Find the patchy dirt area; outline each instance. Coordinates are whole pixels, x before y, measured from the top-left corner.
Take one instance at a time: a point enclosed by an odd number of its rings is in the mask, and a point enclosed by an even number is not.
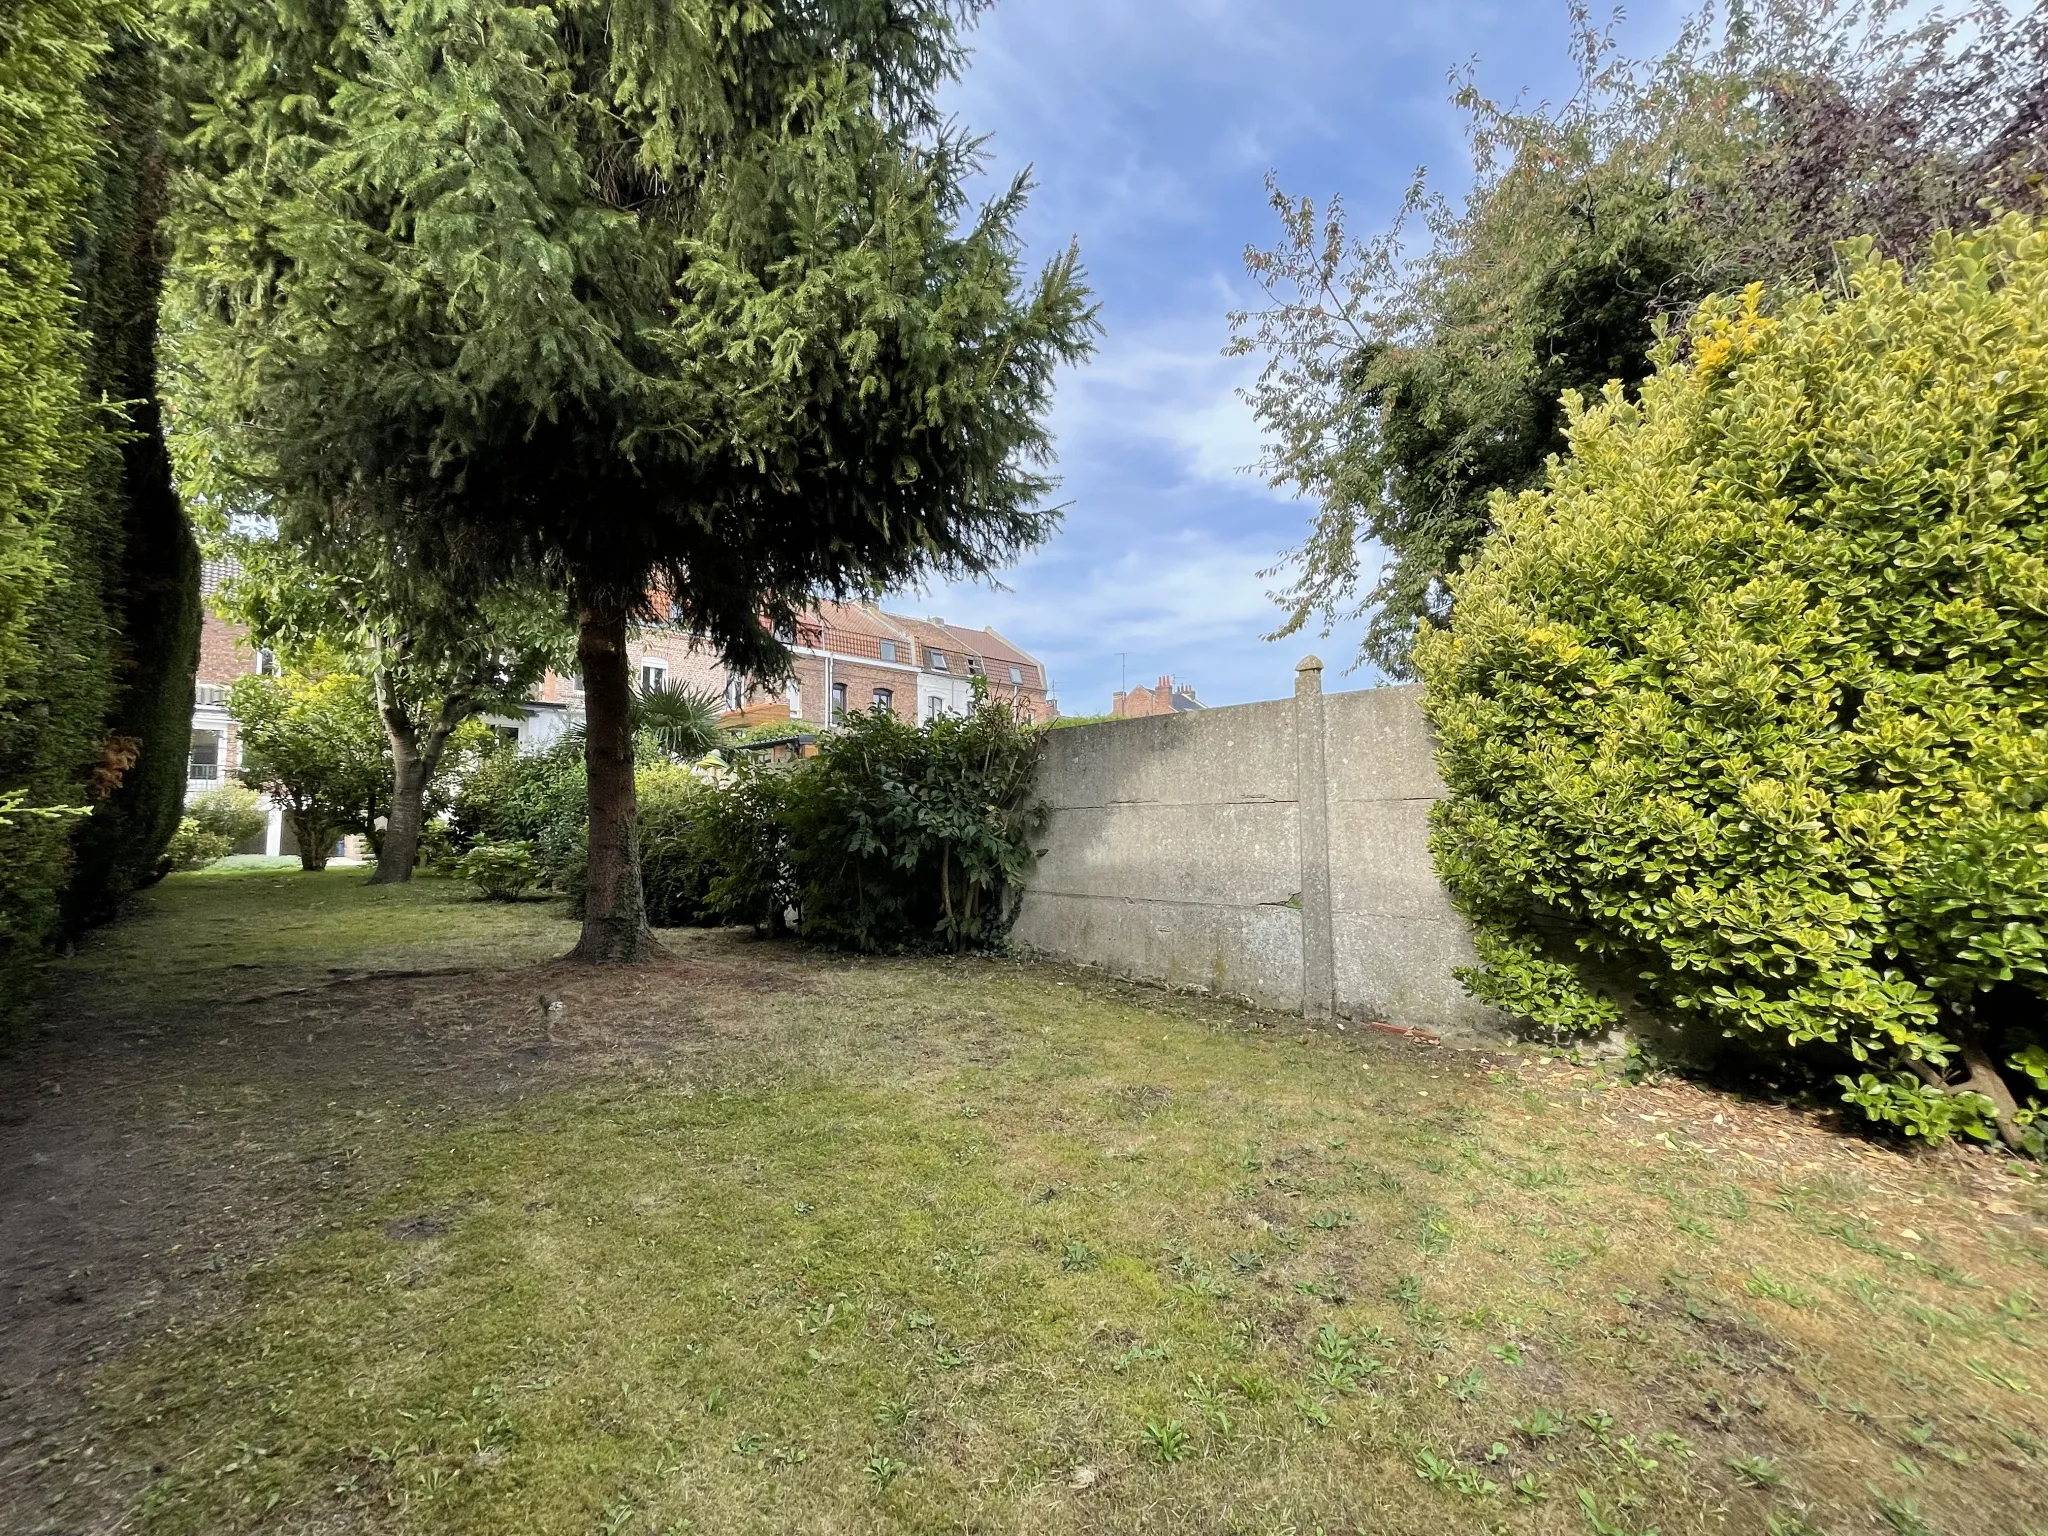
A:
[[[78,1532],[117,1531],[149,1471],[124,1463],[96,1434],[82,1391],[93,1370],[148,1328],[204,1317],[232,1303],[250,1269],[336,1212],[356,1210],[389,1177],[392,1133],[421,1133],[594,1079],[684,1067],[732,1025],[718,1005],[771,990],[803,988],[812,959],[792,947],[757,945],[741,934],[676,936],[690,956],[626,974],[549,961],[523,966],[379,970],[367,954],[342,967],[221,960],[208,970],[216,996],[188,971],[160,990],[146,970],[151,916],[143,915],[54,976],[37,1025],[0,1063],[0,1489],[0,1530]],[[524,948],[568,947],[574,931],[554,907],[525,908]],[[465,898],[439,884],[420,888],[437,906]],[[228,924],[264,918],[237,905],[221,917]]]

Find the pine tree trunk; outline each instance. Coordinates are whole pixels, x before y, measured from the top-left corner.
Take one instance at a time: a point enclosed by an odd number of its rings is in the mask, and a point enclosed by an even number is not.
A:
[[[369,883],[377,885],[407,883],[413,878],[424,819],[424,796],[430,769],[423,757],[408,744],[401,750],[398,740],[393,741],[394,778],[386,828],[379,847],[377,868]]]
[[[618,608],[579,603],[578,657],[584,679],[588,821],[588,855],[585,915],[581,937],[570,958],[601,964],[629,964],[648,959],[658,951],[646,918],[639,857],[630,683],[625,616]]]

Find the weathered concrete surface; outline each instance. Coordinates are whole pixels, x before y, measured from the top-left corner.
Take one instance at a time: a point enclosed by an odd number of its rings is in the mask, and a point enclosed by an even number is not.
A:
[[[1469,936],[1435,875],[1427,844],[1429,805],[1443,794],[1415,688],[1389,688],[1322,696],[1319,662],[1304,662],[1295,699],[1073,728],[1050,735],[1038,789],[1052,812],[1013,936],[1024,947],[1139,979],[1239,996],[1264,1006],[1381,1020],[1471,1042],[1500,1038],[1502,1020],[1467,996],[1451,971],[1473,960]]]

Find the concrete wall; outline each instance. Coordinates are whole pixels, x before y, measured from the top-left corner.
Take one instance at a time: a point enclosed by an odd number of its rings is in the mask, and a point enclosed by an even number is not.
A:
[[[1290,700],[1075,727],[1049,735],[1039,788],[1052,813],[1012,938],[1027,948],[1144,980],[1238,996],[1267,1007],[1384,1021],[1473,1042],[1500,1038],[1502,1020],[1467,996],[1450,971],[1473,960],[1469,936],[1435,875],[1427,844],[1429,805],[1443,794],[1416,688],[1388,688],[1322,696],[1319,664],[1309,659]]]

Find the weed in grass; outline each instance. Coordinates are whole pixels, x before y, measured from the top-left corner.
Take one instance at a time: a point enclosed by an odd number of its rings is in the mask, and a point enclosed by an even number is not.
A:
[[[1254,1250],[1231,1250],[1228,1255],[1229,1261],[1236,1272],[1242,1275],[1255,1274],[1263,1268],[1264,1260],[1262,1255]]]
[[[1163,1421],[1147,1421],[1143,1429],[1148,1451],[1161,1465],[1181,1462],[1191,1454],[1191,1440],[1185,1425],[1177,1417]]]
[[[1744,1455],[1725,1459],[1725,1464],[1745,1486],[1756,1488],[1778,1488],[1784,1485],[1783,1472],[1772,1458],[1759,1455]]]
[[[1426,1451],[1416,1453],[1415,1462],[1416,1475],[1423,1481],[1435,1485],[1446,1485],[1452,1482],[1457,1468],[1452,1462]]]
[[[1546,1500],[1549,1496],[1538,1475],[1534,1473],[1522,1473],[1514,1478],[1510,1488],[1518,1499],[1530,1504],[1534,1504]]]
[[[1591,1531],[1591,1536],[1659,1536],[1656,1527],[1647,1528],[1640,1532],[1632,1532],[1626,1527],[1618,1523],[1619,1515],[1613,1522],[1603,1517],[1597,1498],[1592,1491],[1582,1488],[1577,1491],[1577,1501]]]
[[[1760,1269],[1752,1269],[1750,1276],[1744,1283],[1743,1291],[1750,1296],[1773,1300],[1798,1309],[1811,1309],[1819,1305],[1813,1294],[1796,1285],[1775,1279]]]
[[[1352,1212],[1346,1210],[1324,1210],[1309,1216],[1307,1225],[1315,1229],[1325,1231],[1336,1230],[1351,1225],[1355,1219]]]
[[[1163,1361],[1171,1358],[1171,1349],[1163,1345],[1143,1345],[1133,1344],[1111,1362],[1111,1370],[1117,1374],[1125,1374],[1135,1365],[1150,1362]]]
[[[1436,1375],[1436,1384],[1460,1403],[1470,1403],[1485,1391],[1483,1372],[1476,1366],[1455,1377],[1445,1374]]]
[[[904,1321],[906,1329],[913,1331],[927,1330],[935,1328],[936,1320],[932,1314],[919,1310],[912,1310],[905,1314]]]
[[[1546,1407],[1538,1407],[1525,1417],[1511,1421],[1511,1427],[1533,1443],[1557,1437],[1566,1427],[1565,1420]]]
[[[879,1451],[870,1453],[864,1468],[865,1474],[879,1489],[886,1491],[900,1476],[904,1469],[902,1465]]]
[[[1939,1536],[1934,1528],[1925,1518],[1917,1501],[1909,1498],[1895,1500],[1880,1491],[1872,1489],[1878,1516],[1896,1536]]]
[[[873,1418],[877,1424],[886,1427],[901,1427],[907,1424],[915,1411],[914,1400],[907,1395],[879,1399],[874,1409]]]
[[[1491,1346],[1489,1352],[1501,1363],[1512,1366],[1520,1366],[1523,1362],[1523,1355],[1519,1345],[1512,1341]]]
[[[1324,1404],[1305,1396],[1297,1396],[1293,1401],[1294,1406],[1300,1415],[1312,1428],[1326,1429],[1332,1427],[1334,1421]]]
[[[1070,1241],[1064,1245],[1061,1260],[1061,1268],[1066,1271],[1075,1272],[1094,1269],[1099,1265],[1101,1257],[1097,1250],[1082,1242]]]

